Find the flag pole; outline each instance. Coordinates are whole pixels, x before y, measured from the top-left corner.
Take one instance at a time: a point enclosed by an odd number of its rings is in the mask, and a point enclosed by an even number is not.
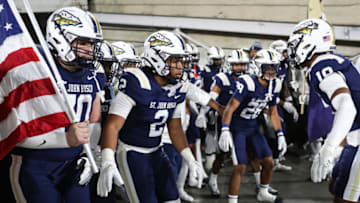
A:
[[[69,102],[68,96],[64,85],[64,81],[62,79],[51,54],[49,50],[46,42],[44,38],[40,29],[40,27],[35,17],[30,4],[29,4],[28,0],[23,0],[24,6],[25,4],[25,9],[29,17],[36,34],[44,51],[45,55],[48,60],[48,61],[56,79],[57,86],[58,86],[68,109],[69,115],[72,123],[75,122],[79,122],[76,118],[74,110],[71,106]],[[92,154],[90,148],[89,143],[84,143],[83,146],[87,155],[89,159],[92,170],[94,173],[98,173],[99,171]],[[52,74],[50,74],[51,79],[52,78]]]

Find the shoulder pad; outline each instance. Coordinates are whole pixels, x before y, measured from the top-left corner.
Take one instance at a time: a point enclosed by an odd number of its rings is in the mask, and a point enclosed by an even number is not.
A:
[[[134,76],[136,77],[140,84],[140,87],[144,89],[151,90],[151,87],[150,82],[148,78],[143,71],[138,68],[128,68],[124,70],[125,72],[130,73]]]
[[[206,64],[206,66],[204,66],[204,71],[207,72],[211,72],[210,66],[209,68]]]
[[[181,88],[179,92],[182,93],[187,93],[190,81],[188,80],[183,83]]]
[[[249,76],[251,75],[246,74],[241,76],[238,78],[242,78],[245,82],[247,86],[249,92],[250,91],[255,91],[255,82],[252,80],[254,79]]]
[[[317,57],[313,63],[312,62],[311,68],[313,67],[320,62],[326,60],[336,60],[338,64],[342,64],[343,63],[345,59],[339,56],[334,54],[329,53],[327,54],[321,55]]]
[[[279,78],[275,78],[275,87],[274,91],[275,93],[279,93],[280,92],[282,87],[281,80]]]
[[[221,81],[222,82],[224,86],[230,86],[230,82],[226,74],[224,73],[218,73],[217,76]]]

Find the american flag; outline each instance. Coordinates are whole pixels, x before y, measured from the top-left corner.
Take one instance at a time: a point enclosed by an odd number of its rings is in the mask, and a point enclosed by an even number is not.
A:
[[[326,42],[331,40],[331,39],[330,35],[325,35],[327,36],[323,36],[323,41]]]
[[[53,80],[47,65],[35,46],[12,0],[0,0],[0,160],[18,143],[26,138],[39,135],[50,132],[58,128],[67,126],[71,123],[64,109],[67,109],[60,94],[57,94],[57,86],[53,84]]]

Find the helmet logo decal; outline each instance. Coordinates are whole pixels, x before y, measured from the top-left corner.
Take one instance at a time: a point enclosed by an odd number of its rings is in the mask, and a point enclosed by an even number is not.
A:
[[[160,46],[171,46],[172,44],[172,42],[167,38],[163,35],[159,33],[155,34],[157,35],[152,36],[149,40],[150,44],[150,48]]]
[[[113,49],[115,49],[115,55],[120,55],[125,53],[125,50],[121,48],[117,47]]]
[[[312,30],[318,29],[318,24],[312,21],[308,21],[296,27],[294,33],[295,34],[311,35]]]
[[[79,18],[77,17],[65,10],[64,10],[59,13],[55,15],[54,14],[54,19],[53,19],[57,25],[62,26],[74,25],[75,26],[82,24]]]

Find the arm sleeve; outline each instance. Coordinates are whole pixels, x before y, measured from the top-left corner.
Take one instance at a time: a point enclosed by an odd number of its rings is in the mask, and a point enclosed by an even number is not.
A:
[[[189,100],[193,101],[193,102],[201,104],[202,106],[206,106],[209,102],[211,98],[210,95],[203,90],[195,86],[194,84],[190,83],[189,82],[188,90],[186,96]]]
[[[246,83],[241,79],[239,79],[236,83],[236,88],[235,92],[234,92],[232,97],[236,99],[241,103],[243,102],[243,101],[246,97],[248,93],[248,89]]]
[[[356,109],[350,94],[346,93],[341,93],[333,97],[334,92],[340,88],[348,88],[348,87],[343,78],[337,73],[333,73],[327,77],[322,80],[319,85],[320,90],[324,92],[329,98],[329,99],[334,98],[331,101],[332,107],[336,110],[334,118],[333,125],[330,132],[329,132],[325,142],[325,146],[335,147],[339,145],[345,137],[350,130],[353,124],[356,114]]]
[[[172,119],[173,118],[182,118],[180,117],[185,116],[183,112],[185,109],[185,101],[177,105],[174,111]]]
[[[136,105],[135,101],[133,100],[123,92],[118,92],[118,93],[112,103],[109,110],[109,114],[114,114],[122,117],[126,119],[132,108],[132,107]]]

